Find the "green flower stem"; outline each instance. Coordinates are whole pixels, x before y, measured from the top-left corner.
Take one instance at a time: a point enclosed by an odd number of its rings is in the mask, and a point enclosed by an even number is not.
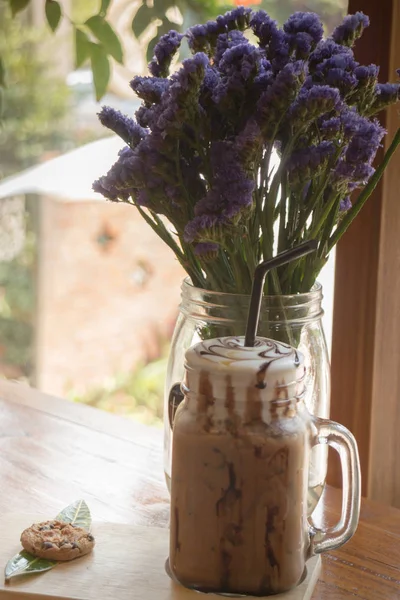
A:
[[[336,201],[337,201],[337,197],[336,193],[333,193],[327,202],[319,218],[315,224],[311,226],[311,229],[307,237],[310,239],[316,238],[319,234],[327,219],[329,214],[334,206]]]
[[[302,215],[292,237],[292,241],[294,241],[301,235],[303,230],[306,225],[307,221],[315,209],[323,194],[328,182],[328,177],[324,178],[322,174],[322,184],[318,187],[317,192],[312,203],[310,205]]]
[[[286,244],[286,225],[285,227],[286,220],[287,184],[286,173],[284,173],[281,183],[280,213],[279,231],[278,242],[278,252],[285,250]]]
[[[180,262],[184,261],[184,256],[182,252],[158,215],[153,213],[151,218],[139,205],[135,205],[141,215],[152,228],[155,232],[173,251],[177,257]]]
[[[393,155],[400,143],[400,127],[396,133],[388,149],[385,154],[382,162],[377,169],[367,185],[360,194],[353,206],[347,213],[340,224],[335,231],[333,235],[329,238],[327,252],[330,252],[333,247],[334,247],[351,224],[354,219],[358,214],[373,191],[379,182],[383,174]]]

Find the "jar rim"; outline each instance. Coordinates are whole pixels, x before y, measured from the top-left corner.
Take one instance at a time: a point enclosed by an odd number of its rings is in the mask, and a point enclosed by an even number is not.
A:
[[[263,295],[263,299],[266,300],[273,299],[278,297],[283,298],[288,300],[294,298],[299,300],[304,299],[304,301],[311,296],[314,297],[322,296],[322,284],[317,281],[309,292],[304,292],[293,294],[271,294]],[[183,279],[182,286],[182,292],[186,289],[189,290],[198,291],[214,297],[223,295],[226,297],[236,297],[249,298],[251,294],[244,294],[228,292],[222,292],[211,290],[194,286],[188,275]]]

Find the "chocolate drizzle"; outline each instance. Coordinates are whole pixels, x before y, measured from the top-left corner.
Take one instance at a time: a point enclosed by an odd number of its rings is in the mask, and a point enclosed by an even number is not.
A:
[[[238,546],[243,543],[242,534],[243,523],[242,522],[242,489],[236,487],[236,475],[234,463],[226,462],[228,469],[229,482],[228,486],[216,504],[216,515],[221,518],[226,518],[228,521],[221,536],[220,543],[221,573],[221,583],[222,589],[229,590],[230,570],[230,566],[232,559],[232,553],[229,551],[232,546]]]
[[[257,421],[263,421],[262,410],[262,401],[260,395],[260,391],[251,387],[247,388],[247,393],[245,411],[245,415],[244,419],[245,423],[249,423]]]
[[[280,510],[278,506],[274,506],[274,507],[267,509],[267,516],[265,528],[265,549],[266,557],[272,569],[277,569],[279,576],[280,568],[279,562],[276,558],[271,538],[271,534],[275,533],[275,518],[279,516]]]
[[[207,414],[209,407],[213,406],[215,401],[213,394],[213,388],[210,380],[209,373],[203,370],[200,372],[199,383],[199,388],[198,392],[197,399],[198,412],[200,416],[206,416],[206,421],[204,425],[205,431],[209,431],[213,425],[211,417]]]
[[[287,344],[264,338],[257,338],[254,347],[249,347],[243,346],[243,339],[236,337],[226,337],[224,338],[216,338],[213,344],[207,345],[207,342],[198,343],[198,353],[202,356],[214,356],[227,359],[232,359],[225,350],[239,350],[244,353],[248,353],[247,357],[243,355],[237,360],[254,360],[256,357],[269,359],[269,363],[284,357],[294,356],[295,361],[300,359],[296,350]],[[254,349],[260,347],[265,348],[255,355]]]
[[[227,463],[228,469],[229,479],[229,483],[228,487],[224,492],[221,497],[216,504],[216,512],[217,516],[225,516],[228,510],[233,508],[236,502],[240,500],[242,496],[242,491],[236,488],[236,479],[235,468],[233,463]]]

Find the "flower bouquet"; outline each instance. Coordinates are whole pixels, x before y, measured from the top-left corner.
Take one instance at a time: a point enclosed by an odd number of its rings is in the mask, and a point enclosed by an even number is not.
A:
[[[369,23],[369,18],[360,12],[346,17],[328,39],[323,39],[323,26],[315,13],[294,13],[280,29],[265,11],[239,7],[212,21],[192,27],[183,35],[173,30],[160,38],[149,66],[151,77],[135,77],[129,85],[143,101],[135,120],[105,106],[99,114],[101,123],[118,134],[127,144],[108,173],[94,183],[93,188],[111,201],[131,204],[172,250],[196,287],[221,292],[250,294],[255,267],[259,262],[309,239],[318,240],[318,252],[270,272],[265,285],[265,294],[294,294],[311,290],[330,252],[368,199],[400,141],[399,130],[377,169],[372,164],[385,132],[373,115],[400,98],[400,83],[378,83],[379,66],[361,66],[354,58],[352,47]],[[192,53],[173,74],[169,75],[171,63],[183,42],[187,43]]]

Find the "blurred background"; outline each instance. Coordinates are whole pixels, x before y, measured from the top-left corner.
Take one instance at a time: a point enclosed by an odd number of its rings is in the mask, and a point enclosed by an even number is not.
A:
[[[99,125],[96,114],[104,103],[133,116],[139,104],[128,83],[137,73],[145,76],[156,38],[171,29],[181,30],[214,17],[239,4],[263,9],[281,24],[296,10],[318,12],[328,35],[347,12],[347,0],[263,0],[259,2],[207,0],[77,0],[0,0],[0,94],[2,118],[0,133],[0,376],[28,382],[45,392],[83,402],[152,425],[161,426],[163,386],[170,339],[177,315],[183,271],[174,257],[131,206],[109,204],[91,190],[91,182],[109,169],[123,143]],[[325,329],[330,346],[332,317],[334,254],[321,275],[325,296]]]

